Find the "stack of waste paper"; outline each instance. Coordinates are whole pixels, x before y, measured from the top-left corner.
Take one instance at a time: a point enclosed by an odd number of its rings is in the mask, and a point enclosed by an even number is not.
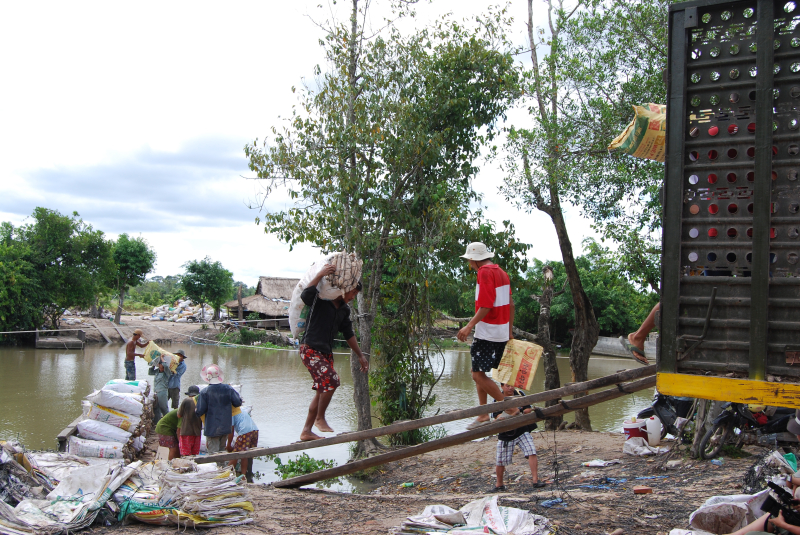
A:
[[[237,477],[230,469],[219,469],[213,464],[200,465],[185,459],[149,462],[136,461],[128,464],[114,459],[79,458],[68,454],[26,452],[17,442],[0,442],[0,534],[20,535],[39,534],[64,534],[86,528],[96,521],[137,521],[164,526],[205,527],[240,525],[252,522],[253,505],[248,499],[248,492],[242,477]]]
[[[33,477],[22,464],[28,456],[17,443],[5,442],[0,449],[0,533],[18,535],[67,533],[88,527],[93,523],[111,496],[143,463],[137,461],[126,466],[120,462],[105,462],[74,467],[75,459],[64,459],[74,465],[69,470],[61,469],[62,478],[53,489],[49,483],[56,482],[54,478],[44,480]],[[55,464],[52,458],[50,464]]]
[[[69,436],[67,451],[75,456],[131,460],[143,449],[147,433],[152,425],[152,399],[149,383],[145,381],[128,381],[121,379],[114,379],[85,398],[89,405],[84,407],[84,419],[77,423],[78,436]]]
[[[521,509],[498,506],[498,496],[480,498],[468,503],[457,511],[445,505],[428,505],[421,514],[408,517],[401,525],[390,530],[391,535],[418,535],[422,533],[447,533],[453,535],[473,535],[477,533],[491,533],[513,535],[548,535],[556,532],[547,518]]]

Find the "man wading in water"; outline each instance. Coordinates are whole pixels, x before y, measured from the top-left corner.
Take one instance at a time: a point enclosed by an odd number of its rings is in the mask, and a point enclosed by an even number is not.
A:
[[[135,361],[135,356],[143,357],[143,354],[136,353],[137,346],[143,348],[149,345],[145,342],[139,341],[144,332],[140,329],[136,329],[130,341],[126,345],[126,350],[125,365],[126,375],[125,379],[128,381],[136,380]]]
[[[499,365],[507,342],[513,338],[512,329],[515,309],[511,295],[510,280],[506,272],[489,260],[495,255],[482,243],[476,242],[468,245],[465,255],[460,256],[469,261],[469,267],[478,272],[475,305],[476,313],[466,326],[457,333],[457,338],[464,343],[474,327],[475,331],[470,351],[472,363],[472,377],[476,385],[480,405],[487,404],[487,394],[499,401],[504,401],[504,394],[494,381],[485,374]],[[489,414],[480,416],[466,427],[472,429],[489,423]],[[519,409],[511,409],[498,416],[498,420],[518,414]]]
[[[319,298],[317,284],[326,276],[335,272],[334,265],[326,264],[302,292],[301,299],[310,309],[307,327],[300,346],[300,354],[303,362],[311,374],[313,381],[312,389],[317,391],[310,405],[307,418],[300,437],[302,441],[322,439],[312,431],[312,426],[323,432],[334,432],[325,419],[325,413],[335,391],[340,384],[340,379],[333,366],[334,362],[332,348],[335,333],[341,332],[348,345],[359,358],[362,373],[367,373],[369,365],[359,347],[353,330],[348,303],[361,291],[361,283],[335,300],[330,301]]]

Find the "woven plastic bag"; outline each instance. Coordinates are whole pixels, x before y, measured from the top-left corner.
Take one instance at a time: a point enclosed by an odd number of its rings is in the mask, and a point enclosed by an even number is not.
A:
[[[134,416],[141,416],[144,408],[143,403],[128,395],[106,390],[99,390],[87,396],[86,399],[92,403],[106,407]]]
[[[492,379],[526,391],[530,389],[536,374],[543,351],[542,347],[534,343],[513,339],[507,343],[498,368],[492,370]]]
[[[162,363],[169,366],[170,370],[174,373],[176,370],[179,363],[179,359],[174,354],[167,352],[161,348],[151,340],[145,348],[143,359],[149,364],[156,359],[161,358]]]
[[[633,106],[635,115],[632,121],[620,135],[612,141],[608,148],[610,150],[619,150],[635,157],[663,162],[665,158],[666,123],[666,105],[649,103],[645,106]]]
[[[93,404],[87,415],[87,418],[108,424],[119,428],[125,431],[131,432],[140,424],[140,418],[106,407],[95,404]]]
[[[75,436],[70,436],[68,442],[68,453],[81,457],[95,457],[111,459],[123,459],[123,449],[124,445],[118,442],[86,440]]]
[[[79,434],[82,438],[99,441],[112,441],[124,444],[130,441],[132,434],[117,427],[103,422],[89,419],[78,422],[77,427]]]

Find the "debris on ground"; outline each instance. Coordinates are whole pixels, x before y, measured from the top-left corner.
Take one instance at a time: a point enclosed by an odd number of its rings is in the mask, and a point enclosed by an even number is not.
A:
[[[390,534],[401,535],[412,533],[447,533],[453,535],[463,535],[486,532],[513,535],[548,535],[555,532],[547,518],[518,508],[499,506],[497,495],[471,501],[458,510],[453,509],[445,505],[427,505],[421,514],[410,516],[401,525],[390,530]]]

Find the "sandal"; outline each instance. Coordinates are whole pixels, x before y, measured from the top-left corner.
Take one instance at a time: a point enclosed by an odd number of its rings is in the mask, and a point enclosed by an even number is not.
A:
[[[495,421],[499,421],[504,420],[518,416],[518,415],[522,413],[518,412],[514,414],[509,414],[505,412],[500,413],[499,415],[495,417]]]
[[[643,350],[640,349],[632,344],[621,336],[619,338],[620,343],[626,351],[630,353],[636,360],[645,365],[650,365]]]
[[[505,492],[506,490],[506,486],[504,485],[502,485],[498,487],[496,486],[492,486],[492,490],[489,492]]]
[[[469,430],[473,430],[477,428],[488,424],[492,422],[489,420],[484,421],[480,421],[476,419],[468,425],[467,425],[466,429]]]
[[[533,482],[532,487],[535,489],[542,488],[546,487],[546,483],[541,481],[538,481],[534,483]]]

